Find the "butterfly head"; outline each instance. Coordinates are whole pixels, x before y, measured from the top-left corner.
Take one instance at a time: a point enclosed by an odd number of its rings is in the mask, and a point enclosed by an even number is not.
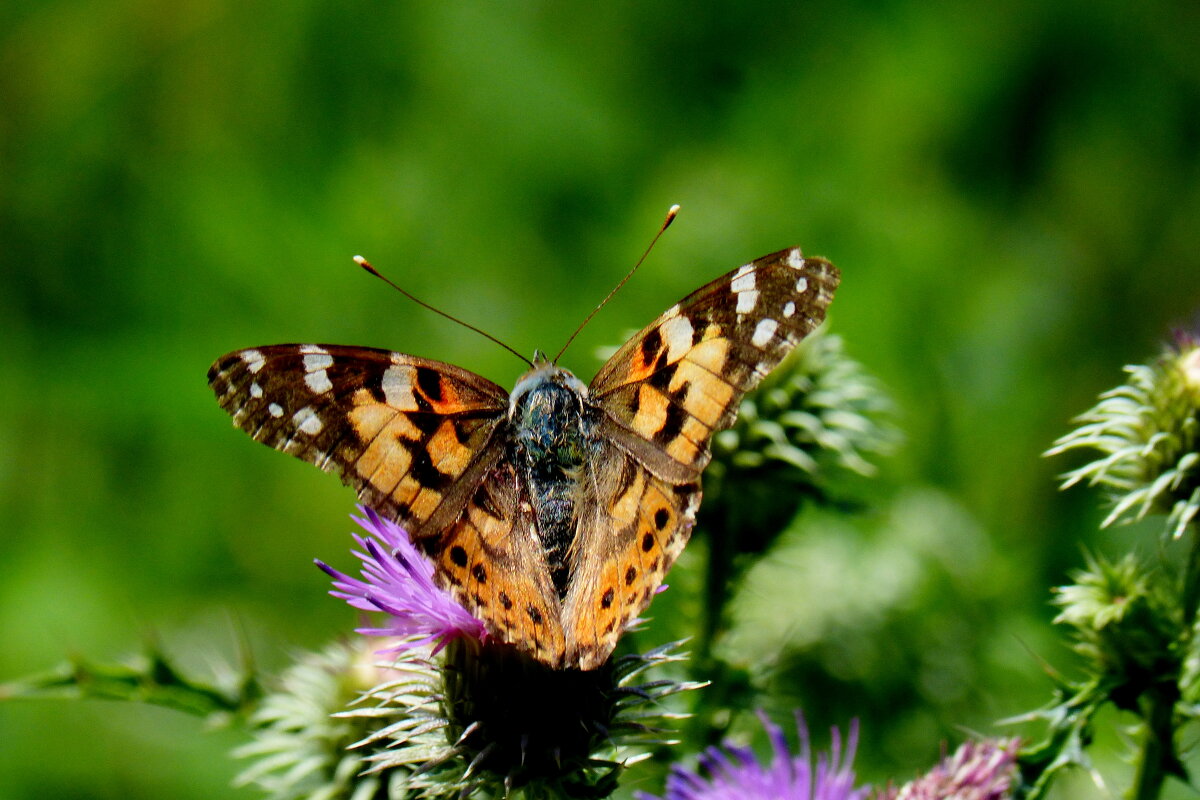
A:
[[[534,367],[521,376],[510,395],[509,406],[509,420],[517,421],[546,403],[557,405],[565,403],[581,409],[588,394],[587,386],[569,371],[548,361],[543,353],[536,351],[534,359]]]

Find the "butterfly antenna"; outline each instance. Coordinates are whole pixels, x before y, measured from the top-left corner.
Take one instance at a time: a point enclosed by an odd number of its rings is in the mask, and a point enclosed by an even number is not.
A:
[[[670,208],[664,221],[646,249],[632,268],[608,294],[589,314],[571,335],[567,341],[554,357],[551,363],[556,363],[581,331],[590,321],[611,299],[633,275],[641,265],[661,236],[671,224],[681,207],[677,204]]]
[[[533,368],[532,362],[513,348],[500,340],[477,327],[470,324],[419,299],[383,275],[362,256],[357,255],[352,258],[358,265],[371,274],[380,279],[412,301],[425,308],[480,335],[504,348]]]

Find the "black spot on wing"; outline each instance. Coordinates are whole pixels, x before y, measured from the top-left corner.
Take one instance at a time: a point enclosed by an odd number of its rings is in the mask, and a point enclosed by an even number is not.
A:
[[[642,364],[650,364],[656,361],[663,350],[663,342],[660,330],[657,327],[652,330],[643,338],[641,344]]]
[[[372,370],[367,372],[362,382],[362,386],[368,391],[374,401],[381,404],[386,403],[386,396],[382,386],[382,382],[384,374],[384,370]]]
[[[435,403],[443,402],[442,381],[437,371],[426,367],[416,367],[416,385],[421,394],[426,398]]]
[[[688,415],[684,408],[670,402],[667,406],[666,417],[662,426],[654,435],[654,441],[663,446],[670,444],[681,433],[683,425]]]
[[[442,492],[455,480],[454,476],[441,472],[433,465],[429,451],[422,443],[403,439],[399,439],[399,443],[406,448],[411,457],[410,473],[421,486]]]
[[[432,435],[440,427],[444,417],[434,413],[419,413],[411,413],[408,418],[411,423],[426,436]],[[428,401],[417,393],[413,393],[418,406],[429,407]]]
[[[670,384],[676,372],[676,369],[665,364],[655,364],[655,370],[647,379],[647,383],[665,395],[669,395],[670,391]]]

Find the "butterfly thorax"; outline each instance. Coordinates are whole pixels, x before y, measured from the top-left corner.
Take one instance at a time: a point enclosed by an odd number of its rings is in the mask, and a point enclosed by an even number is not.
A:
[[[588,403],[586,386],[567,370],[548,364],[537,366],[519,381],[511,396],[509,418],[512,434],[512,457],[527,487],[537,535],[540,539],[560,599],[565,596],[570,578],[568,555],[575,533],[576,509],[584,466],[594,458],[601,443],[596,433],[596,409]]]

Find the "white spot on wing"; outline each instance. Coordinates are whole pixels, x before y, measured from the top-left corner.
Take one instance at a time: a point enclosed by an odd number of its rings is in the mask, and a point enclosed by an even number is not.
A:
[[[305,382],[309,389],[315,393],[320,394],[331,391],[333,387],[325,368],[314,372],[309,372],[305,377]]]
[[[249,388],[250,395],[254,398],[261,398],[263,395],[263,391],[260,385],[256,382],[252,382]]]
[[[748,290],[738,293],[737,298],[736,312],[739,314],[745,314],[753,311],[757,303],[759,292],[755,290]]]
[[[694,329],[689,320],[682,316],[675,316],[665,322],[660,328],[663,339],[667,347],[667,362],[674,362],[683,356],[691,346]]]
[[[381,384],[386,403],[392,406],[402,408],[412,408],[415,403],[411,381],[412,370],[409,366],[390,366],[382,376]]]
[[[776,321],[770,318],[766,318],[759,321],[750,342],[756,347],[763,348],[773,337],[778,325]]]
[[[271,403],[268,407],[269,413],[274,417],[278,418],[283,416],[283,410],[281,406],[276,403]]]
[[[328,354],[323,352],[321,353],[312,353],[304,355],[304,365],[307,372],[315,372],[321,370],[325,370],[333,364],[333,358]]]
[[[785,317],[789,318],[793,316],[795,312],[796,307],[794,302],[790,301],[785,304],[783,309],[783,313]]]
[[[793,248],[788,255],[788,265],[795,269],[801,269],[804,267],[805,261],[801,251],[799,248]]]
[[[755,289],[755,274],[753,264],[747,264],[738,269],[730,285],[733,292],[738,293]]]
[[[798,293],[803,293],[807,291],[808,286],[808,282],[806,277],[800,277],[795,284],[795,288]]]
[[[242,359],[251,373],[257,373],[264,366],[265,360],[260,351],[256,349],[250,349],[244,351],[240,354]]]
[[[323,424],[317,414],[311,407],[305,406],[296,412],[292,417],[292,421],[299,431],[311,435],[315,435],[322,430]]]
[[[328,355],[328,351],[317,345],[313,344],[304,344],[299,346],[299,352],[303,354]]]

